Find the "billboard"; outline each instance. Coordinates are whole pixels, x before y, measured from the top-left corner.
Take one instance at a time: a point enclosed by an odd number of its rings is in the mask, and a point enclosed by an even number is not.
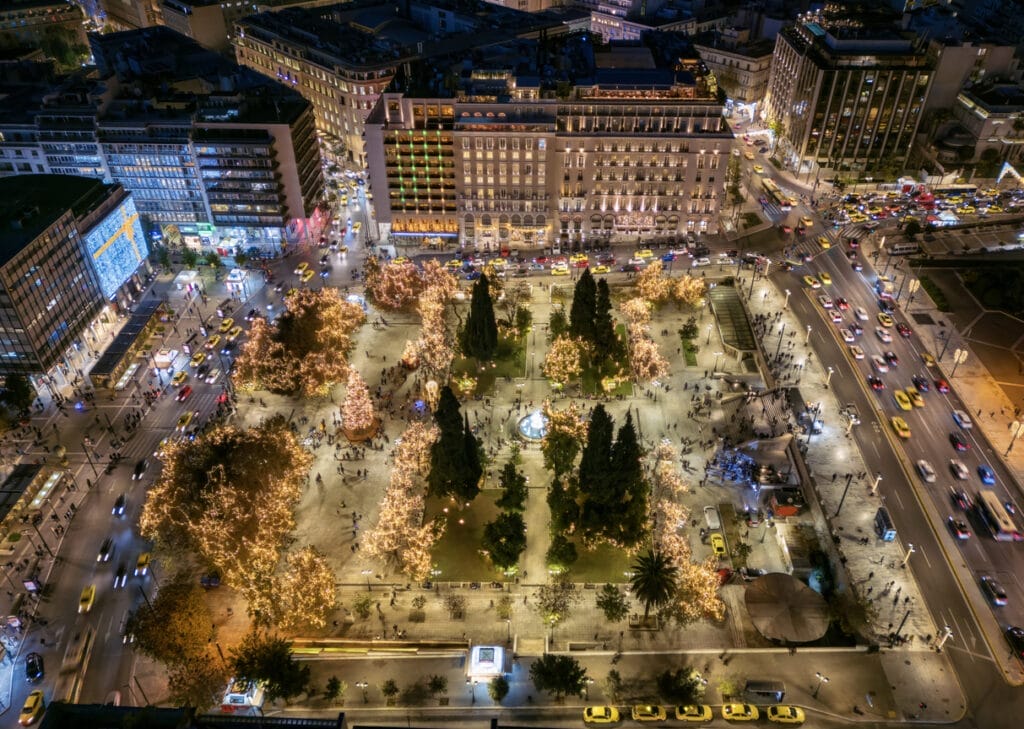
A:
[[[143,233],[133,198],[128,195],[120,205],[84,235],[88,256],[97,275],[103,296],[107,299],[112,299],[116,291],[132,275],[149,253],[147,242]]]

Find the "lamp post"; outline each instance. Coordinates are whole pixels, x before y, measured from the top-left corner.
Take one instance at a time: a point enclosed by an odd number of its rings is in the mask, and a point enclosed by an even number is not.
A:
[[[507,633],[507,644],[511,645],[511,619],[506,619]]]
[[[367,586],[367,590],[372,592],[372,587],[370,581],[370,577],[373,573],[373,570],[369,569],[364,569],[360,573],[366,578]]]
[[[824,384],[825,388],[829,388],[831,378],[834,372],[833,366],[827,366],[827,374],[826,379]]]
[[[368,687],[368,683],[364,680],[365,681],[360,681],[355,684],[357,688],[361,689],[363,696],[364,704],[368,702],[368,695],[367,691]]]
[[[871,495],[873,496],[877,494],[877,490],[880,482],[883,478],[882,473],[876,473],[871,489]]]
[[[1017,439],[1024,435],[1024,422],[1014,420],[1011,422],[1009,427],[1011,439],[1008,447],[1004,455],[1004,457],[1009,455]]]
[[[818,680],[818,682],[812,694],[812,698],[816,698],[818,695],[822,685],[830,681],[829,677],[825,676],[820,672],[816,672],[816,676]]]
[[[723,353],[724,352],[719,351],[715,352],[715,361],[714,366],[712,370],[712,375],[718,370],[719,360]]]
[[[914,554],[916,550],[912,543],[908,543],[908,548],[903,560],[901,564],[901,568],[905,568],[912,554]]]
[[[936,652],[941,653],[944,646],[948,639],[952,637],[953,635],[952,629],[947,625],[943,628],[943,632],[938,641],[936,645]]]
[[[591,678],[587,678],[584,684],[585,700],[589,702],[589,686],[596,682]]]
[[[908,306],[913,303],[914,298],[916,293],[920,288],[920,282],[917,278],[909,282],[908,287],[908,292],[909,296],[908,301]]]
[[[811,325],[807,325],[806,330],[805,345],[809,343],[809,339],[812,331],[812,327]]]
[[[785,293],[785,299],[783,308],[788,310],[788,303],[791,295],[791,291],[787,288],[784,293]]]
[[[776,360],[778,358],[781,350],[781,344],[783,340],[784,335],[786,326],[785,322],[781,322],[779,330],[779,340],[775,356]]]
[[[712,329],[712,323],[707,324],[707,334],[706,345],[710,344],[711,333]]]
[[[963,363],[967,360],[969,352],[965,349],[956,349],[954,353],[954,367],[950,375],[951,380],[955,375],[956,371],[959,365]]]

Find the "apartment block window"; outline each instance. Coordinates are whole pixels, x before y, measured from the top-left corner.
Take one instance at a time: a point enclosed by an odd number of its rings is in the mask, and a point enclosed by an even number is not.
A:
[[[507,138],[502,137],[498,141],[498,146],[499,150],[506,150],[507,146]]]

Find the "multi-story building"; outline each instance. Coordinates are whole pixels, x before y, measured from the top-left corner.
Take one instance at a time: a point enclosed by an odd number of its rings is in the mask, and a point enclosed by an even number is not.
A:
[[[85,14],[79,5],[67,0],[19,0],[15,2],[5,2],[0,5],[0,47],[10,48],[17,47],[35,47],[46,46],[51,39],[61,38],[68,46],[77,45],[85,45],[86,41],[84,22]]]
[[[590,40],[580,36],[560,39],[543,50],[551,56],[539,60],[535,43],[523,41],[475,57],[472,72],[460,78],[458,85],[437,83],[449,67],[432,59],[428,75],[411,72],[402,84],[409,92],[386,91],[369,118],[366,131],[370,180],[381,234],[394,241],[439,246],[451,245],[488,250],[578,246],[592,240],[641,236],[673,237],[690,232],[717,232],[731,138],[718,103],[696,58],[673,35],[654,34],[645,45],[595,53]],[[543,69],[571,66],[579,75],[572,87],[558,86]],[[513,72],[506,63],[509,57],[533,59],[542,65]],[[450,57],[447,63],[458,68],[462,61]],[[411,82],[412,77],[427,81],[423,86]]]
[[[751,40],[749,29],[727,28],[721,31],[711,31],[694,39],[694,46],[702,61],[714,75],[718,86],[726,95],[726,114],[752,119],[756,117],[759,103],[763,101],[767,91],[774,46],[774,42],[766,39]]]
[[[168,27],[191,38],[204,47],[218,51],[224,51],[230,47],[229,26],[225,24],[225,17],[220,0],[160,0],[160,7],[163,23]]]
[[[317,208],[324,188],[311,105],[292,90],[232,63],[168,28],[160,27],[91,37],[102,82],[88,76],[67,78],[46,93],[19,97],[27,106],[0,114],[0,161],[11,161],[7,172],[17,172],[31,164],[57,174],[79,175],[120,183],[133,194],[144,221],[174,244],[213,245],[215,240],[268,247],[312,235],[319,219]]]
[[[159,24],[162,20],[158,0],[100,0],[106,25],[109,29],[117,31],[139,29]]]
[[[780,126],[779,151],[787,166],[801,172],[820,174],[823,169],[891,175],[902,170],[917,132],[929,91],[936,60],[924,42],[883,20],[872,26],[865,19],[821,16],[785,28],[778,36],[774,50],[764,117]]]
[[[100,223],[124,205],[123,189],[104,185],[100,180],[54,175],[19,175],[0,179],[0,374],[20,373],[37,377],[45,374],[58,379],[72,368],[67,356],[104,308],[105,297],[96,268],[89,263],[92,255],[104,253],[99,248],[86,247],[84,238],[94,232]],[[147,253],[140,228],[130,234],[137,237],[142,257]],[[139,264],[136,259],[129,276]]]
[[[533,15],[473,0],[411,0],[396,5],[378,0],[357,0],[348,3],[316,8],[290,8],[238,20],[234,42],[238,62],[295,89],[311,102],[326,154],[345,159],[362,168],[368,161],[363,139],[364,122],[382,93],[388,87],[400,66],[415,60],[462,51],[467,57],[473,49],[519,36],[543,32],[549,36],[568,32],[586,14],[567,10]]]

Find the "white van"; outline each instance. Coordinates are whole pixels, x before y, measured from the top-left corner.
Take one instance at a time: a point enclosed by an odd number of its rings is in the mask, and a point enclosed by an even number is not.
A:
[[[708,506],[704,508],[704,517],[709,530],[719,530],[721,527],[721,523],[719,513],[716,507],[712,506]]]

